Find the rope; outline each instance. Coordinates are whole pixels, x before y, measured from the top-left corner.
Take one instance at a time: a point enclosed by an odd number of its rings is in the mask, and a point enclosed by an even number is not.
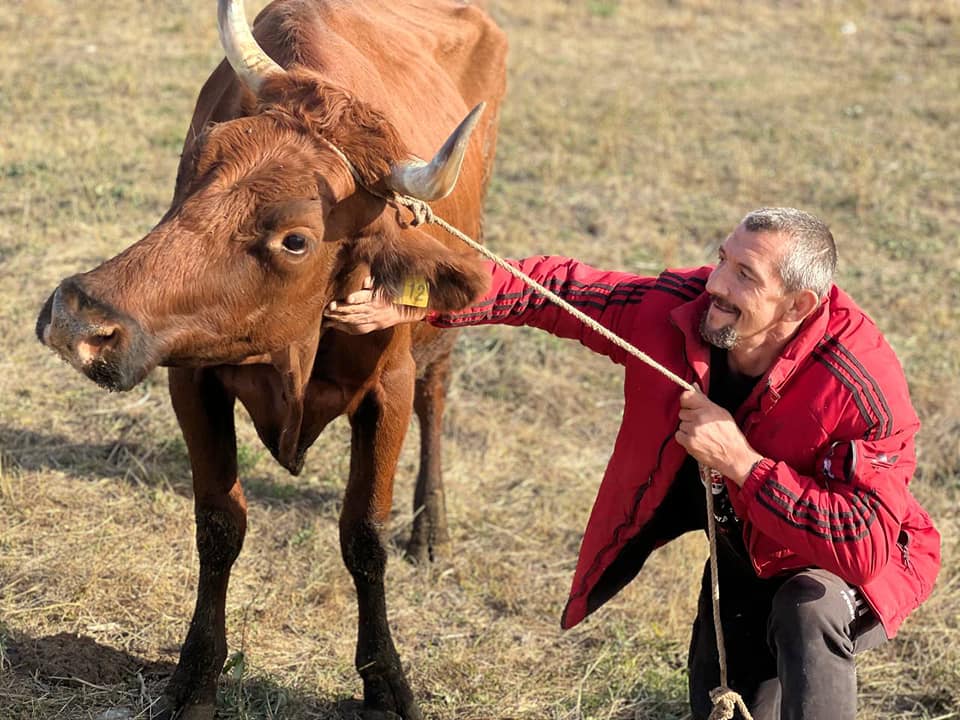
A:
[[[549,290],[545,287],[442,219],[434,215],[432,209],[426,202],[408,196],[394,195],[394,202],[410,210],[413,215],[412,225],[416,226],[425,223],[436,224],[529,286],[535,289],[556,305],[578,319],[593,330],[664,376],[685,390],[698,390],[695,387]],[[745,720],[753,720],[751,715],[740,695],[728,687],[726,652],[720,616],[716,529],[712,487],[711,470],[699,463],[700,477],[705,489],[707,506],[710,553],[711,588],[713,616],[720,670],[720,686],[711,691],[710,696],[713,706],[708,720],[731,720],[738,708]]]
[[[732,720],[735,709],[739,709],[745,720],[753,720],[740,695],[728,687],[726,652],[720,614],[716,526],[711,475],[713,471],[699,463],[699,474],[706,491],[707,520],[710,551],[711,594],[713,619],[718,655],[720,674],[720,685],[709,693],[713,706],[708,720]]]
[[[325,139],[320,138],[348,167],[357,184],[372,194],[397,206],[399,222],[399,208],[403,207],[410,211],[413,217],[409,224],[415,227],[424,224],[435,224],[502,268],[615,345],[642,362],[685,390],[696,392],[697,388],[551,291],[538,282],[456,228],[434,214],[428,203],[417,198],[396,193],[384,195],[367,186],[353,165],[340,149]],[[720,619],[716,529],[713,501],[711,470],[699,463],[699,471],[706,495],[710,552],[711,589],[713,616],[720,670],[720,685],[709,693],[713,706],[708,720],[732,720],[738,708],[745,720],[753,720],[741,696],[727,686],[727,669],[725,645]]]
[[[603,337],[654,369],[685,390],[697,390],[694,386],[654,360],[634,346],[610,331],[592,318],[573,306],[532,278],[513,266],[442,219],[435,216],[429,206],[423,201],[407,196],[396,196],[394,201],[410,210],[414,214],[413,226],[426,222],[438,225],[515,277],[542,294],[548,299],[576,318]]]

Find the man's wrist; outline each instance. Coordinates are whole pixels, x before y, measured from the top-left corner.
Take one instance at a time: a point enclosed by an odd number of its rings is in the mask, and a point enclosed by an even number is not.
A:
[[[761,454],[751,450],[740,459],[737,462],[732,468],[733,474],[728,477],[739,487],[743,487],[755,468],[764,458]]]

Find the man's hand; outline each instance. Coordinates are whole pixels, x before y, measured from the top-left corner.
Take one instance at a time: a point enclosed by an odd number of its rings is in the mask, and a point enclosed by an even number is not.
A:
[[[344,300],[331,302],[324,311],[324,325],[349,334],[363,334],[392,327],[403,322],[414,322],[424,319],[428,309],[411,307],[394,304],[373,290],[373,279],[368,277],[363,281],[361,289],[350,294]]]
[[[675,436],[676,440],[700,463],[717,471],[740,486],[744,484],[754,464],[764,458],[751,447],[730,414],[699,391],[684,391],[680,398],[680,424]]]

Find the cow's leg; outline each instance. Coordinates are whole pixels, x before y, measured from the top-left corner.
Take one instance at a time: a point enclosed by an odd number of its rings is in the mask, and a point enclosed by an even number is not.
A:
[[[410,362],[383,373],[382,388],[369,391],[351,416],[352,432],[352,449],[350,474],[340,521],[340,537],[343,559],[354,580],[358,604],[358,639],[355,662],[364,685],[364,708],[374,718],[385,712],[397,713],[405,720],[418,720],[422,718],[406,678],[388,626],[384,588],[386,553],[380,532],[388,519],[391,506],[393,478],[404,435],[410,419],[414,371]]]
[[[171,399],[188,448],[192,467],[195,501],[196,539],[199,558],[199,575],[195,611],[174,673],[165,691],[166,712],[169,717],[185,720],[211,720],[214,715],[217,680],[227,655],[225,628],[225,602],[231,566],[241,550],[246,528],[246,503],[237,477],[236,446],[233,409],[234,401],[211,370],[170,369],[169,374]]]
[[[412,533],[407,546],[407,557],[419,563],[434,560],[439,547],[449,542],[441,464],[442,422],[446,394],[449,382],[450,356],[446,355],[431,364],[416,382],[414,398],[414,407],[420,424],[420,463],[413,503],[414,516]]]

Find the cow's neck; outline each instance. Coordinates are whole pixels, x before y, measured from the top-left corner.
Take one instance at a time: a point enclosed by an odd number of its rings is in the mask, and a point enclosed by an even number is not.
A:
[[[317,352],[321,328],[319,321],[309,336],[269,355],[270,361],[280,375],[284,408],[284,415],[277,443],[278,460],[285,467],[294,467],[296,460],[303,417],[306,388],[309,382]]]

